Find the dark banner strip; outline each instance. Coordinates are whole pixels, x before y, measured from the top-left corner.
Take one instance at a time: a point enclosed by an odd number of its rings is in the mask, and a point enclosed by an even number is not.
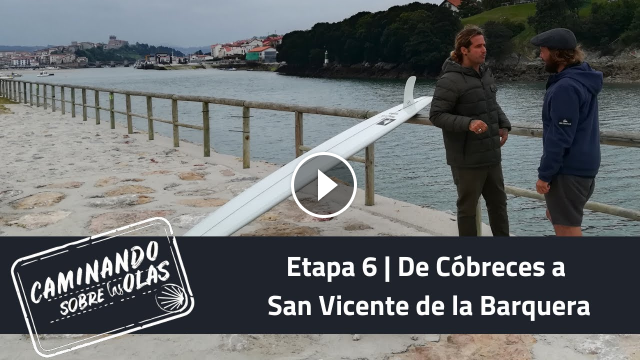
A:
[[[0,255],[3,319],[0,323],[0,332],[51,334],[112,334],[134,331],[138,333],[513,333],[640,333],[640,311],[636,287],[639,242],[632,238],[526,238],[358,237],[304,237],[272,238],[244,237],[212,238],[121,237],[79,242],[80,237],[3,237],[4,248]]]

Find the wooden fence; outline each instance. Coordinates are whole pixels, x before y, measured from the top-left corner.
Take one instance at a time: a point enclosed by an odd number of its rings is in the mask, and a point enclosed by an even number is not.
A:
[[[202,131],[203,152],[205,157],[210,157],[210,125],[209,104],[216,104],[242,108],[243,129],[242,148],[244,168],[250,168],[250,127],[251,109],[260,109],[287,112],[291,113],[295,129],[294,145],[296,158],[312,148],[304,145],[303,119],[305,114],[314,114],[349,118],[366,119],[376,115],[381,111],[291,105],[279,103],[250,101],[233,99],[136,91],[65,84],[56,84],[9,79],[0,81],[0,96],[22,103],[38,107],[42,104],[45,110],[50,106],[52,111],[60,110],[62,114],[66,114],[66,104],[71,104],[71,116],[76,117],[76,107],[81,107],[83,122],[88,120],[88,109],[94,109],[96,125],[101,123],[100,110],[108,111],[111,130],[115,128],[115,113],[125,115],[129,134],[133,133],[133,117],[147,119],[148,135],[151,141],[154,137],[154,121],[172,125],[173,143],[175,148],[180,146],[180,127]],[[350,161],[365,163],[365,205],[369,206],[374,205],[374,170],[375,166],[374,143],[365,148],[365,157],[350,157]],[[611,131],[601,131],[601,144],[628,147],[640,147],[640,133]],[[179,122],[178,111],[180,101],[202,103],[202,126]],[[594,202],[588,202],[585,209],[640,221],[640,211]],[[153,113],[153,99],[171,99],[171,119],[157,118]],[[542,129],[513,123],[510,135],[533,137],[542,137]],[[543,196],[533,191],[510,186],[506,186],[506,192],[510,194],[540,200],[544,200]],[[147,114],[131,113],[131,96],[146,98]],[[427,116],[418,114],[406,123],[421,125],[433,125]],[[125,111],[115,109],[114,94],[121,94],[125,96]],[[100,93],[109,93],[109,106],[100,106]],[[87,91],[94,92],[94,105],[88,105],[87,100]],[[478,204],[478,230],[480,235],[481,214],[479,201]],[[81,90],[81,103],[76,103],[75,90]],[[55,99],[56,87],[60,89],[61,99]],[[70,100],[65,99],[66,88],[70,90]],[[47,89],[52,90],[49,95]]]

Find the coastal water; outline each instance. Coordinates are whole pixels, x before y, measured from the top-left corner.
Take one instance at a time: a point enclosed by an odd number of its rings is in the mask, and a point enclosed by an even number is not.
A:
[[[49,78],[36,78],[36,71],[24,73],[23,80],[84,85],[109,88],[275,102],[291,104],[373,110],[384,110],[402,102],[404,81],[311,79],[284,76],[268,72],[225,71],[215,70],[146,71],[129,68],[102,68],[59,71]],[[446,164],[441,130],[430,126],[404,124],[377,142],[375,150],[375,185],[377,194],[455,214],[456,193],[449,168]],[[603,145],[601,166],[592,200],[633,209],[640,209],[640,149]],[[251,109],[251,158],[284,164],[294,159],[294,113]],[[640,132],[640,124],[638,120],[640,85],[606,84],[599,98],[601,130],[611,130]],[[502,149],[505,184],[534,190],[542,148],[540,139],[512,135]],[[541,125],[540,113],[545,88],[544,83],[499,83],[498,100],[511,122]],[[242,110],[236,107],[210,105],[212,146],[218,152],[242,157]],[[545,205],[541,201],[509,196],[508,205],[512,233],[532,236],[553,235],[552,227],[545,218]],[[640,236],[640,222],[586,211],[583,224],[585,236]],[[313,146],[358,123],[355,119],[304,114],[304,145]],[[200,103],[180,103],[180,122],[202,125],[202,119]],[[154,100],[154,116],[171,120],[170,100]],[[434,82],[421,80],[416,83],[415,96],[433,95]],[[181,138],[202,144],[202,131],[180,128]],[[146,115],[146,102],[144,98],[132,97],[132,112]],[[155,122],[155,131],[171,137],[171,125]],[[361,189],[364,181],[363,164],[353,163]],[[114,98],[117,110],[124,110],[125,98],[117,94]],[[148,120],[134,118],[134,126],[146,131]],[[101,106],[108,104],[108,94],[100,94]],[[87,92],[88,103],[93,104],[94,94]],[[101,117],[103,122],[110,117],[103,110]],[[89,116],[94,118],[94,109],[88,109]],[[118,121],[125,122],[124,116],[116,115]],[[485,209],[482,221],[489,222]],[[428,116],[428,108],[421,112]],[[80,101],[80,90],[75,97]]]

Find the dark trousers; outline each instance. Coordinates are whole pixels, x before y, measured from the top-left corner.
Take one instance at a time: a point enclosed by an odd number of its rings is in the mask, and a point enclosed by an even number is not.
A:
[[[458,222],[459,236],[477,236],[476,221],[476,208],[481,194],[484,197],[489,217],[489,222],[494,236],[509,236],[509,227],[506,201],[507,197],[504,188],[504,182],[501,164],[489,166],[469,168],[457,167],[451,167],[455,185],[456,185],[458,194],[457,205],[457,218]]]

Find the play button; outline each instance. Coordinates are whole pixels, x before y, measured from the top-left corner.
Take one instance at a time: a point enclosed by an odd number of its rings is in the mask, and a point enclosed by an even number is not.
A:
[[[318,218],[329,218],[337,216],[346,210],[354,200],[357,189],[357,183],[354,171],[349,163],[339,156],[326,152],[320,152],[309,156],[300,163],[293,172],[291,185],[293,197],[297,204],[305,213]]]
[[[318,186],[317,193],[318,191],[318,196],[317,200],[319,201],[323,198],[335,188],[339,185],[332,180],[322,172],[319,169],[317,172],[318,176],[317,186]]]

